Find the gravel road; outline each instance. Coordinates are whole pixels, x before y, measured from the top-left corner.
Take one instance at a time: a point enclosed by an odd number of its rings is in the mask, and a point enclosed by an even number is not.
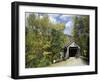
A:
[[[87,63],[81,58],[70,57],[70,58],[65,61],[63,61],[50,65],[50,67],[59,66],[80,66],[87,65]]]

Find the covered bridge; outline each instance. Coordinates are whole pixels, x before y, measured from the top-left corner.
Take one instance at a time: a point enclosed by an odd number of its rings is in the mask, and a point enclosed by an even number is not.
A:
[[[79,45],[77,45],[74,41],[72,42],[71,42],[68,44],[64,46],[64,50],[63,57],[64,60],[70,57],[79,57],[80,55],[80,49]]]

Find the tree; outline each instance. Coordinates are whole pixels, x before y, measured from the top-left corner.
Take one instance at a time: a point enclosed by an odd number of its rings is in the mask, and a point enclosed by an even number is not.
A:
[[[73,33],[73,37],[75,41],[81,48],[81,55],[87,58],[88,60],[89,58],[89,16],[74,16],[73,21],[74,19],[74,24]]]
[[[55,24],[51,22],[50,21],[47,14],[37,14],[39,13],[33,14],[33,13],[28,16],[30,17],[27,17],[26,22],[26,28],[25,32],[26,30],[25,38],[26,42],[25,40],[25,58],[26,68],[38,67],[42,67],[50,65],[52,63],[53,59],[58,59],[59,57],[60,52],[64,45],[67,41],[67,37],[65,36],[63,32],[64,28],[64,23],[59,23]]]
[[[36,67],[41,66],[41,67],[46,65],[43,65],[46,64],[45,62],[44,64],[42,64],[43,59],[44,59],[46,63],[48,61],[47,60],[45,56],[43,54],[45,50],[46,52],[46,50],[49,46],[49,42],[48,40],[47,42],[48,38],[45,31],[48,29],[46,28],[49,22],[48,18],[46,17],[48,16],[43,17],[42,19],[38,16],[34,15],[36,14],[31,14],[30,16],[29,14],[29,18],[28,16],[26,23],[27,21],[26,32],[26,37],[25,35],[26,39],[26,47],[25,45],[26,49],[26,53],[25,51],[26,55],[25,58],[26,56],[25,62],[26,60],[26,67]],[[50,62],[47,63],[48,65]]]

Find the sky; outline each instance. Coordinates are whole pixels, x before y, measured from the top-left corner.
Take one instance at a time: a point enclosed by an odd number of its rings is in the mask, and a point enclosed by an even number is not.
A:
[[[61,14],[48,14],[48,16],[51,22],[54,23],[64,23],[65,27],[64,32],[64,34],[71,35],[72,34],[73,24],[73,23],[72,19],[73,15],[69,15]],[[33,13],[27,13],[26,16],[27,17],[31,14]],[[38,14],[42,17],[40,18],[44,17],[42,15],[44,14],[40,13]],[[36,14],[37,16],[37,13]]]
[[[48,14],[49,18],[52,23],[64,23],[65,25],[64,34],[66,34],[71,35],[72,33],[73,26],[72,15],[68,15],[58,14]]]

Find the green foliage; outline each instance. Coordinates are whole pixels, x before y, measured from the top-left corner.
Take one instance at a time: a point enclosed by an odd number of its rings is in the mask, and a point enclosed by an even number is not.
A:
[[[80,46],[81,50],[82,57],[83,56],[84,56],[89,59],[89,16],[75,16],[74,19],[74,24],[73,33],[73,37],[76,43]]]
[[[28,18],[27,16],[26,23],[26,29],[25,40],[26,38],[25,45],[25,64],[26,62],[25,66],[26,68],[41,67],[47,66],[51,64],[53,60],[54,59],[55,59],[59,58],[59,54],[64,45],[67,41],[68,40],[66,36],[63,33],[64,28],[64,24],[63,23],[55,24],[51,23],[49,19],[47,14],[44,14],[42,18],[41,18],[39,14],[37,14],[37,16],[34,14],[30,14]]]
[[[40,64],[39,62],[38,67],[42,67],[47,66],[51,64],[50,60],[45,56],[40,60]]]
[[[55,24],[50,21],[47,14],[43,14],[42,19],[40,14],[33,14],[33,13],[31,14],[27,17],[26,18],[25,36],[25,66],[26,68],[41,67],[49,66],[53,61],[54,60],[56,60],[60,58],[60,52],[61,52],[63,47],[69,42],[69,40],[66,35],[65,36],[63,32],[64,30],[64,23],[55,23]],[[82,56],[83,56],[89,59],[89,16],[74,16],[73,19],[74,26],[72,34],[73,34],[73,40],[80,46],[81,50],[81,52]]]

